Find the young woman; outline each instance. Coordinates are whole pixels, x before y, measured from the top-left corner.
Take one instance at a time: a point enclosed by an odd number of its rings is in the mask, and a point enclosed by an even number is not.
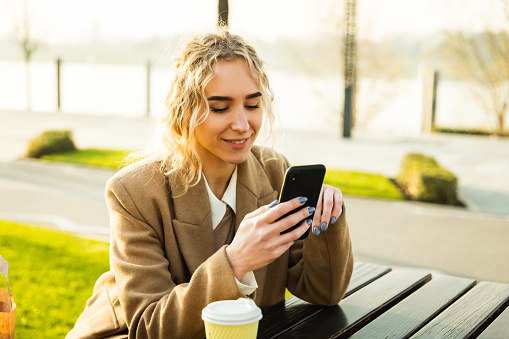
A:
[[[336,305],[345,293],[352,273],[353,257],[341,191],[324,184],[313,220],[309,218],[315,208],[302,209],[279,221],[274,221],[303,204],[307,197],[301,197],[277,205],[277,200],[285,172],[289,165],[287,159],[269,148],[253,145],[264,122],[271,126],[273,96],[260,59],[254,49],[241,38],[226,31],[198,36],[187,43],[175,61],[176,74],[166,101],[166,110],[162,125],[162,146],[159,152],[120,171],[108,182],[106,192],[111,224],[110,271],[101,276],[95,286],[93,294],[68,338],[99,338],[118,335],[133,338],[203,338],[205,334],[200,311],[212,301],[250,297],[262,308],[284,300],[286,287],[293,294],[309,302],[325,305]],[[306,218],[298,228],[281,236],[280,232]],[[310,226],[312,231],[306,240],[297,240]]]

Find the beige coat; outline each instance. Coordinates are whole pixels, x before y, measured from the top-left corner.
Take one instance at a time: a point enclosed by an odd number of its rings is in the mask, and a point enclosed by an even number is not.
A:
[[[120,171],[108,181],[106,197],[110,213],[111,234],[110,257],[111,271],[102,275],[96,283],[93,294],[68,338],[100,338],[129,332],[129,338],[203,338],[205,334],[200,312],[208,303],[219,300],[247,297],[239,292],[224,246],[215,252],[210,204],[203,179],[182,196],[173,198],[171,194],[179,185],[179,179],[173,176],[164,177],[156,161],[144,160]],[[261,308],[284,300],[286,287],[292,294],[310,302],[323,305],[333,305],[338,303],[346,291],[353,268],[353,257],[345,211],[338,221],[317,237],[311,234],[306,240],[297,242],[279,258],[269,265],[254,272],[259,287],[251,297]],[[274,158],[266,163],[261,162],[260,147],[255,146],[246,161],[238,167],[236,230],[246,214],[277,199],[288,162],[283,156],[266,149]]]

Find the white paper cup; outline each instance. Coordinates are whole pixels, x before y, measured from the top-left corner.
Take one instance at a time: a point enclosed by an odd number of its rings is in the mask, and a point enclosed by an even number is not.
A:
[[[251,339],[257,338],[258,326],[259,321],[262,317],[262,313],[253,300],[242,298],[235,300],[224,300],[211,303],[204,308],[202,312],[202,319],[204,320],[206,335],[206,339],[232,338]]]

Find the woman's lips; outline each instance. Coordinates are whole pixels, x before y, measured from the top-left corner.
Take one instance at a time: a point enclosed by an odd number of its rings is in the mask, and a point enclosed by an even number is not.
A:
[[[247,145],[250,138],[247,138],[243,139],[222,139],[228,144],[235,149],[241,149],[245,147]]]

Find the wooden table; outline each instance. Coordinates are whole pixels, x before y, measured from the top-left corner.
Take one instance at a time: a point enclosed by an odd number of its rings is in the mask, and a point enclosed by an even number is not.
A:
[[[473,280],[454,276],[434,275],[426,271],[397,269],[366,263],[356,263],[348,291],[339,305],[326,307],[310,304],[295,297],[263,310],[263,318],[259,324],[258,338],[456,338],[509,338],[509,284]]]

